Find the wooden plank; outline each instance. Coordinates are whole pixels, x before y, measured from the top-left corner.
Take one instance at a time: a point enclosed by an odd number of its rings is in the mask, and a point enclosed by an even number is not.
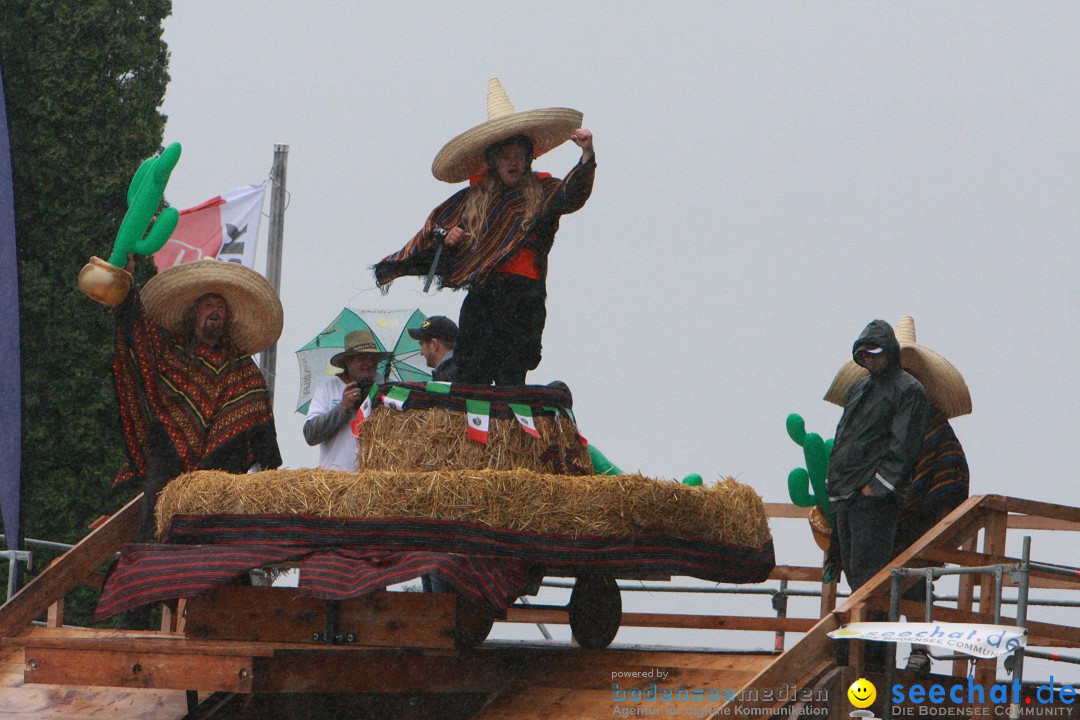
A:
[[[970,575],[962,575],[959,579],[957,599],[957,607],[961,610],[970,612],[973,608],[975,577]],[[952,675],[957,676],[964,676],[966,663],[962,660],[958,659],[952,662]],[[961,551],[968,552],[974,552],[977,547],[977,537],[969,537],[960,547]]]
[[[101,564],[107,560],[135,535],[140,519],[140,507],[142,495],[140,494],[120,510],[106,522],[94,530],[13,596],[0,609],[0,637],[12,637],[24,631],[30,623],[52,604],[64,597],[65,593],[91,574]]]
[[[988,511],[984,528],[982,553],[989,556],[999,556],[1004,554],[1006,548],[1007,524],[1007,513],[995,509]],[[986,619],[982,622],[992,622],[994,610],[1000,600],[999,592],[992,574],[981,574],[978,581],[980,586],[979,605],[980,614]],[[975,662],[974,675],[975,684],[990,685],[994,683],[996,675],[996,660],[979,660]]]
[[[506,655],[480,652],[462,653],[417,649],[410,650],[352,649],[343,648],[332,650],[280,650],[270,658],[258,658],[255,662],[255,692],[391,693],[487,693],[499,690],[527,668],[530,661],[529,654]]]
[[[272,656],[276,649],[292,647],[287,645],[225,641],[218,642],[190,640],[178,635],[167,635],[151,631],[128,631],[109,629],[64,628],[60,629],[34,628],[30,634],[12,640],[11,645],[18,645],[27,649],[36,648],[160,654],[178,654],[236,656]]]
[[[777,565],[769,576],[769,580],[783,580],[805,582],[815,582],[819,583],[823,581],[823,567],[795,566]]]
[[[313,635],[326,633],[328,604],[326,600],[303,596],[294,588],[223,586],[210,593],[189,599],[185,621],[185,636],[200,639],[300,643],[320,642]],[[337,607],[337,626],[340,633],[355,636],[355,644],[369,646],[449,648],[454,646],[455,600],[454,595],[433,593],[379,592],[362,597],[341,601]]]
[[[454,648],[454,632],[456,621],[456,596],[446,593],[388,592],[384,591],[341,602],[339,610],[339,626],[343,632],[356,634],[358,645],[393,647]]]
[[[745,685],[741,690],[776,688],[781,688],[793,684],[800,686],[804,678],[823,663],[829,661],[832,657],[833,640],[826,634],[842,625],[836,612],[823,618],[794,645]],[[763,699],[753,701],[743,700],[726,702],[711,716],[726,717],[738,713],[756,714],[775,706],[776,702]]]
[[[795,518],[804,520],[808,519],[810,508],[802,507],[797,506],[791,503],[785,503],[765,502],[763,505],[766,516],[772,518]]]
[[[27,647],[24,651],[26,667],[24,682],[135,688],[173,689],[179,690],[196,689],[213,692],[251,693],[253,677],[253,658],[249,656],[112,651],[106,650],[75,650],[64,648]]]
[[[187,715],[186,694],[183,690],[109,689],[98,686],[81,686],[25,684],[23,679],[24,669],[23,651],[21,647],[13,647],[0,651],[0,720],[88,720],[104,718],[122,718],[126,720],[180,720]]]
[[[817,619],[740,616],[680,615],[663,613],[625,613],[621,615],[621,627],[643,627],[678,628],[712,630],[733,630],[775,632],[805,632],[816,624]],[[564,609],[540,608],[519,608],[513,607],[508,609],[504,622],[534,624],[565,624],[569,622],[568,611]]]
[[[998,509],[1008,512],[1059,520],[1069,523],[1080,523],[1080,507],[1068,506],[1045,502],[993,495],[987,497],[991,499],[987,507],[991,509]]]
[[[1008,519],[1008,526],[1010,530],[1037,530],[1060,531],[1080,531],[1080,522],[1071,522],[1064,520],[1033,515],[1027,515],[1009,514]]]

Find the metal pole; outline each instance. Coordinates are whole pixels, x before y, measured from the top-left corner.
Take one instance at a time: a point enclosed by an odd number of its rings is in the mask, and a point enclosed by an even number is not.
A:
[[[777,618],[786,618],[787,614],[788,598],[787,599],[788,579],[781,579],[779,591],[773,598],[773,606],[777,613]],[[785,640],[785,631],[776,631],[774,639],[774,654],[782,654],[784,650]]]
[[[275,144],[274,149],[274,158],[271,173],[272,184],[266,269],[266,278],[280,295],[281,267],[281,259],[283,239],[284,213],[286,202],[286,174],[289,145]],[[266,381],[272,404],[275,384],[277,347],[275,343],[261,353],[259,364]]]
[[[1019,627],[1026,628],[1028,596],[1030,584],[1030,554],[1031,536],[1024,536],[1021,561],[1018,572],[1019,576],[1017,602],[1016,622]],[[1023,683],[1024,657],[1024,646],[1019,646],[1014,653],[1014,679],[1019,683]],[[1020,709],[1018,704],[1014,703],[1009,707],[1010,717],[1016,718],[1020,716]]]

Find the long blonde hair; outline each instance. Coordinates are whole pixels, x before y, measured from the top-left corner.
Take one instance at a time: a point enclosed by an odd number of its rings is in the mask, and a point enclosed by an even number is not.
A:
[[[480,238],[484,222],[497,198],[503,191],[505,187],[495,171],[489,171],[481,182],[469,189],[464,201],[463,226],[469,235],[465,242],[471,242]],[[523,230],[533,222],[540,210],[544,199],[543,186],[534,172],[528,172],[522,179],[520,188],[525,198],[525,210],[521,223]]]
[[[486,175],[478,184],[472,187],[466,195],[463,216],[463,225],[468,234],[466,242],[479,240],[484,223],[498,196],[502,194],[505,187],[498,175],[496,167],[496,156],[500,150],[508,145],[517,145],[525,152],[526,172],[522,179],[520,188],[525,198],[525,210],[521,223],[521,230],[525,229],[534,221],[540,210],[544,197],[543,188],[536,175],[532,172],[533,144],[529,138],[523,135],[516,135],[488,146],[484,152],[488,167]]]

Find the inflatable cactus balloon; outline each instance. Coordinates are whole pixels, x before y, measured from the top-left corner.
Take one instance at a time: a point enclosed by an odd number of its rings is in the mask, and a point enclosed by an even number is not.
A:
[[[172,143],[158,156],[145,160],[134,175],[129,187],[127,199],[128,209],[118,231],[109,263],[118,267],[124,267],[128,254],[151,255],[163,246],[174,230],[178,221],[178,211],[174,208],[166,208],[153,220],[163,198],[166,185],[180,157],[181,147],[179,143]]]
[[[112,252],[107,261],[94,256],[82,269],[78,277],[78,286],[82,292],[95,301],[111,306],[118,306],[127,298],[133,278],[125,268],[129,254],[151,255],[162,247],[171,235],[178,222],[178,212],[173,208],[164,209],[154,221],[154,215],[163,198],[166,184],[180,156],[181,150],[179,143],[172,143],[159,156],[145,160],[135,174],[130,184],[127,197],[128,209],[117,233]]]
[[[809,507],[818,506],[830,521],[832,513],[825,486],[829,460],[833,443],[832,439],[825,441],[816,433],[807,433],[805,427],[805,422],[802,417],[796,414],[789,414],[786,424],[789,437],[803,448],[806,468],[796,468],[789,473],[788,480],[789,495],[793,503],[801,507]]]
[[[587,446],[587,450],[592,460],[595,474],[600,475],[615,475],[624,474],[622,470],[613,463],[598,449],[591,444]]]

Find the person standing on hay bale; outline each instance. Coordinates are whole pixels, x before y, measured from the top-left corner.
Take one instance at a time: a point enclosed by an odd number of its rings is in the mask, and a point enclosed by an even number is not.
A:
[[[113,371],[128,457],[113,484],[142,480],[144,488],[139,541],[151,541],[155,533],[154,509],[161,489],[179,474],[200,469],[213,469],[240,474],[255,468],[277,468],[282,464],[269,394],[263,375],[250,356],[271,346],[280,336],[284,314],[278,295],[270,283],[258,273],[239,264],[204,259],[169,268],[149,280],[140,292],[133,292],[118,306]]]
[[[912,479],[900,508],[892,554],[895,558],[969,497],[970,474],[965,452],[949,421],[952,418],[970,413],[972,409],[970,393],[962,375],[946,358],[917,342],[913,317],[900,317],[895,334],[900,348],[901,366],[921,383],[930,399],[929,416]],[[844,406],[850,388],[866,371],[850,360],[838,373],[825,396],[825,400]],[[905,669],[926,673],[931,665],[928,647],[914,643]],[[925,601],[925,583],[917,583],[904,593],[905,600]],[[839,563],[839,545],[834,534],[827,562]]]
[[[408,334],[420,343],[420,354],[425,359],[427,366],[433,369],[432,380],[443,382],[457,382],[458,369],[454,356],[454,352],[458,338],[458,327],[452,320],[443,316],[432,316],[425,320],[421,327],[408,329]]]
[[[516,112],[497,78],[490,79],[488,91],[488,120],[451,140],[437,155],[431,169],[437,179],[453,183],[470,180],[470,184],[434,209],[419,232],[405,247],[374,265],[375,281],[385,290],[394,279],[408,275],[437,275],[442,287],[469,288],[459,315],[460,337],[455,352],[459,381],[472,384],[523,385],[527,373],[541,362],[542,334],[546,319],[546,281],[549,254],[562,216],[582,208],[591,193],[596,165],[592,133],[581,127],[582,113],[564,107]],[[580,161],[562,181],[532,170],[532,160],[562,144],[570,139],[582,149]]]
[[[320,468],[353,472],[358,468],[358,440],[352,433],[350,422],[372,387],[379,363],[391,357],[392,353],[380,351],[372,333],[367,330],[356,330],[346,334],[344,350],[331,358],[330,364],[344,370],[323,383],[314,393],[303,429],[305,440],[311,446],[319,445]]]

